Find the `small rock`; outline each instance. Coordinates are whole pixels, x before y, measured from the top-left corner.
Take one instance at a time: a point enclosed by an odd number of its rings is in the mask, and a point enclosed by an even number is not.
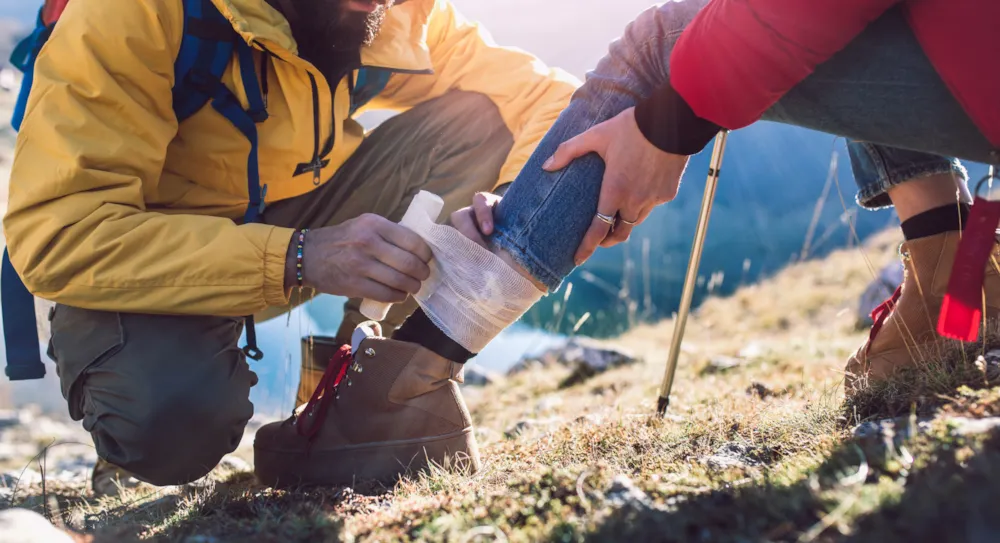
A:
[[[901,417],[896,419],[887,419],[865,422],[855,428],[853,432],[857,443],[870,463],[877,466],[888,466],[888,462],[895,458],[907,458],[901,448],[908,439],[928,431],[931,425],[930,418],[917,419],[916,424],[912,424],[910,417]]]
[[[986,376],[988,381],[994,381],[1000,379],[1000,349],[996,349],[988,352],[982,357],[986,365],[985,370]]]
[[[750,396],[756,396],[762,399],[766,399],[775,396],[775,392],[770,388],[762,383],[754,382],[746,389],[746,394]]]
[[[27,422],[26,418],[30,418],[30,414],[25,411],[0,410],[0,430],[18,426],[25,424]]]
[[[248,462],[237,456],[230,454],[223,457],[218,465],[215,469],[218,470],[222,470],[234,472],[248,472],[253,471],[253,467]]]
[[[749,344],[739,351],[738,356],[743,359],[750,360],[756,359],[762,357],[766,351],[764,347],[760,343],[754,342]]]
[[[702,459],[702,463],[713,470],[720,471],[733,468],[744,468],[748,465],[738,459],[720,455],[712,455]]]
[[[622,349],[612,348],[595,341],[584,338],[572,338],[565,345],[548,350],[540,356],[523,359],[513,366],[507,373],[511,375],[535,368],[560,365],[572,368],[574,372],[563,382],[562,386],[569,386],[586,380],[596,375],[615,368],[639,363],[641,359]]]
[[[505,431],[505,437],[511,439],[516,437],[528,430],[531,429],[550,426],[564,422],[564,419],[558,418],[551,418],[549,419],[526,419],[518,422]]]
[[[581,338],[573,338],[561,354],[560,363],[573,368],[573,372],[559,384],[561,388],[572,386],[612,369],[639,363],[641,360],[629,353],[622,350],[605,347],[597,343]]]
[[[0,511],[0,541],[7,543],[73,543],[73,538],[68,534],[57,528],[40,514],[22,508],[14,508]]]
[[[38,452],[38,448],[34,444],[4,441],[0,443],[0,460],[5,461],[17,461],[33,457]],[[6,440],[11,438],[4,436]]]
[[[464,386],[481,387],[491,385],[499,380],[499,375],[479,367],[471,366],[467,366],[464,371]]]
[[[703,373],[719,373],[728,371],[741,366],[746,362],[740,358],[725,356],[715,356],[710,359]]]
[[[42,476],[35,470],[28,468],[29,469],[10,471],[0,475],[0,485],[8,488],[12,488],[16,486],[23,486],[42,483]]]
[[[961,417],[950,419],[949,423],[954,434],[963,436],[983,434],[995,431],[1000,428],[1000,417],[995,417],[980,419],[972,419]]]
[[[654,509],[655,505],[645,492],[640,489],[632,482],[630,478],[624,475],[617,475],[613,480],[604,497],[607,502],[612,506],[616,508],[628,508],[637,511],[642,511]]]
[[[560,361],[565,365],[578,365],[585,366],[594,372],[594,374],[602,373],[610,369],[639,363],[640,359],[630,353],[620,349],[610,348],[583,338],[575,338],[570,341],[562,352]]]
[[[736,443],[727,443],[719,448],[715,454],[702,458],[700,462],[711,469],[720,471],[733,468],[745,468],[758,466],[762,463],[750,456],[750,451],[746,446]]]
[[[574,423],[581,424],[590,424],[597,425],[603,422],[603,417],[594,413],[583,415],[578,417],[574,419]]]
[[[536,403],[535,410],[538,413],[542,413],[554,410],[556,408],[562,405],[563,401],[562,397],[557,395],[551,395],[544,397]]]
[[[909,417],[901,417],[896,419],[884,419],[877,421],[868,421],[857,426],[853,431],[854,437],[860,440],[892,439],[898,447],[904,441],[912,437],[914,433],[910,426]],[[916,430],[915,434],[922,434],[930,429],[930,418],[922,418],[917,420]]]

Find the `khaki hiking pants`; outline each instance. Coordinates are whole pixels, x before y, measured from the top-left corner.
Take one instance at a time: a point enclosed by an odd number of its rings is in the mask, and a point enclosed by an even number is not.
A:
[[[91,433],[100,457],[155,485],[183,484],[206,475],[224,455],[236,450],[254,410],[248,394],[257,381],[237,343],[242,332],[242,319],[206,316],[168,316],[92,311],[57,304],[50,313],[52,335],[48,353],[55,362],[70,414]],[[475,192],[492,190],[514,141],[494,104],[483,95],[456,91],[418,106],[383,123],[368,136],[354,155],[341,167],[330,182],[303,196],[272,204],[263,215],[266,223],[295,228],[313,228],[335,225],[369,212],[398,222],[415,194],[423,189],[443,197],[445,204],[442,220],[453,211],[470,204]],[[349,300],[338,338],[347,343],[355,326],[366,319],[359,312],[360,300]],[[384,323],[386,334],[397,328],[416,307],[414,301],[396,305]],[[322,369],[304,369],[306,398],[316,384],[308,376],[321,374]],[[276,317],[292,308],[274,308],[259,317]]]

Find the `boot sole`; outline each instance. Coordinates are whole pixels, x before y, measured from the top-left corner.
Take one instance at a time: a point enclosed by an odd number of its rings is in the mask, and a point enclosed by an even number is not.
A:
[[[448,461],[445,467],[453,471],[466,471],[471,474],[481,469],[478,446],[471,428],[432,438],[383,442],[321,450],[315,450],[308,452],[271,450],[254,447],[255,474],[260,482],[273,488],[284,488],[296,486],[327,486],[350,485],[362,481],[392,482],[402,475],[423,470],[433,463],[442,466]]]

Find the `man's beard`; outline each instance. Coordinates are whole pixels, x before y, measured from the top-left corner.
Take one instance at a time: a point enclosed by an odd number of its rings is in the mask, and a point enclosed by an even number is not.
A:
[[[324,0],[327,5],[336,3],[334,8],[321,11],[333,13],[323,13],[319,24],[322,25],[316,38],[322,42],[326,42],[333,50],[352,50],[371,45],[379,34],[389,8],[395,0],[387,0],[370,13],[351,11],[345,9],[341,0]]]

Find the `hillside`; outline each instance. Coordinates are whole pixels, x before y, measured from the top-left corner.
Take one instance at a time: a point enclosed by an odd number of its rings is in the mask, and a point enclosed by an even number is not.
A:
[[[6,493],[14,505],[46,513],[58,523],[98,533],[97,542],[142,539],[191,542],[256,541],[383,541],[416,539],[436,541],[991,541],[1000,530],[995,504],[1000,495],[1000,449],[997,438],[1000,398],[995,361],[978,369],[950,347],[893,390],[871,390],[855,403],[843,405],[840,387],[842,362],[864,337],[853,329],[853,302],[872,270],[894,257],[895,236],[883,234],[862,250],[839,251],[822,261],[797,264],[758,286],[743,288],[730,298],[709,300],[693,319],[681,363],[673,406],[665,420],[650,417],[672,324],[644,326],[613,341],[646,360],[570,386],[559,386],[570,370],[561,366],[537,367],[480,389],[465,387],[486,462],[483,472],[470,477],[440,473],[404,479],[391,488],[362,486],[308,493],[262,490],[236,457],[196,486],[162,489],[140,488],[113,499],[90,499],[85,476],[52,467],[47,489],[36,482]],[[26,431],[36,448],[51,443],[43,430]],[[19,463],[8,460],[6,466],[29,466],[30,445]],[[64,428],[57,423],[40,424],[36,416],[31,428]],[[14,431],[7,428],[2,441],[12,449]],[[248,459],[249,435],[238,455]],[[974,361],[978,345],[963,353]],[[886,417],[903,417],[893,422],[874,422]]]

